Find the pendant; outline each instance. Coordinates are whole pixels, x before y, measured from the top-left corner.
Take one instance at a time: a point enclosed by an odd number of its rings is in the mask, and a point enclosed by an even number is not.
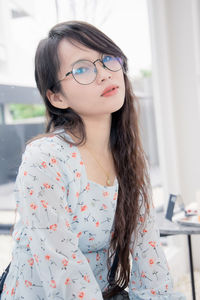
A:
[[[108,186],[112,185],[110,183],[110,179],[108,177],[106,181],[107,186]]]

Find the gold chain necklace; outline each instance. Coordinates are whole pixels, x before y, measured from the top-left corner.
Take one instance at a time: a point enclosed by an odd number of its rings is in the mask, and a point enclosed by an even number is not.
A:
[[[110,180],[110,179],[109,175],[98,161],[95,157],[94,155],[88,147],[88,146],[85,145],[85,146],[95,160],[102,169],[106,175],[106,185],[109,186],[111,185]]]

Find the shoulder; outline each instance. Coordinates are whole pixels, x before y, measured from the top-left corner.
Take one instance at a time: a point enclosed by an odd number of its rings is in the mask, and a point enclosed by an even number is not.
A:
[[[59,135],[52,134],[51,136],[47,136],[40,138],[37,139],[33,141],[28,144],[27,145],[23,154],[23,156],[29,155],[30,153],[33,158],[38,158],[39,160],[39,157],[54,155],[62,157],[62,156],[66,158],[68,156],[70,156],[73,151],[72,146],[70,143],[68,143],[62,139]]]
[[[76,169],[76,171],[80,171],[81,166],[80,157],[79,158],[77,147],[72,145],[68,137],[64,136],[69,142],[62,139],[63,135],[52,134],[51,136],[46,136],[35,140],[29,143],[26,147],[24,152],[22,156],[22,164],[38,166],[45,166],[49,167],[53,166],[70,171],[70,173],[74,173]]]

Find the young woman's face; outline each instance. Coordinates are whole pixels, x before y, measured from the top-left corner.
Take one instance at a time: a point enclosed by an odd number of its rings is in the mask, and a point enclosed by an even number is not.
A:
[[[97,74],[96,79],[91,83],[87,85],[83,85],[79,83],[73,78],[72,74],[66,77],[64,75],[72,70],[72,65],[77,61],[85,59],[93,62],[98,59],[101,59],[102,54],[83,45],[76,42],[71,43],[64,38],[59,44],[58,53],[60,64],[60,70],[58,74],[58,80],[65,78],[61,82],[62,91],[59,95],[61,101],[54,102],[53,106],[61,107],[56,105],[63,105],[63,108],[71,108],[81,116],[95,116],[103,114],[110,114],[120,109],[124,105],[125,91],[125,86],[123,73],[122,69],[115,72],[110,71],[102,66],[101,62],[96,62]],[[115,91],[109,94],[102,95],[105,89],[115,87]]]

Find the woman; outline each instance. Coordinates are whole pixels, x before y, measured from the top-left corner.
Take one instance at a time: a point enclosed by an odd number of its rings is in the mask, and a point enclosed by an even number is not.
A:
[[[3,300],[13,299],[76,299],[99,300],[115,296],[129,286],[129,299],[184,299],[172,292],[172,284],[165,258],[159,243],[159,233],[155,226],[153,208],[151,204],[149,180],[139,134],[136,103],[127,74],[127,58],[115,43],[96,28],[84,22],[72,21],[55,25],[50,31],[48,37],[40,42],[35,56],[35,76],[37,85],[46,106],[47,125],[46,134],[36,137],[27,145],[17,177],[15,191],[20,220],[16,225],[13,235],[15,242],[10,270],[4,285]],[[125,293],[121,292],[121,300]]]

